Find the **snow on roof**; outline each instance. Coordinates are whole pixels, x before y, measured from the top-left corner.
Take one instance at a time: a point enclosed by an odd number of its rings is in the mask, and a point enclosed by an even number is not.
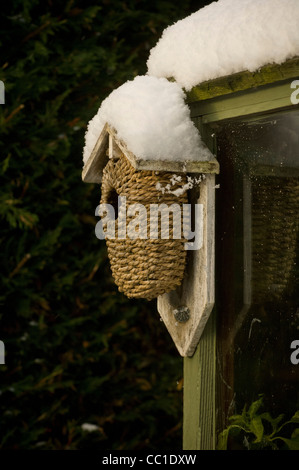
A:
[[[201,82],[243,71],[255,71],[264,65],[272,63],[280,64],[293,57],[299,55],[299,0],[219,0],[203,8],[184,19],[165,29],[156,46],[152,49],[147,63],[148,73],[124,84],[110,94],[102,103],[97,113],[89,122],[85,136],[85,143],[82,162],[86,163],[106,122],[117,131],[117,135],[137,158],[147,160],[204,161],[209,160],[211,155],[202,141],[199,133],[191,119],[189,109],[185,102],[185,95],[183,88],[187,91]],[[166,78],[173,78],[176,82],[169,82]]]
[[[167,160],[184,161],[209,160],[211,155],[202,142],[200,135],[190,117],[190,111],[185,102],[185,93],[178,84],[170,82],[166,79],[147,76],[138,76],[133,80],[125,83],[110,94],[102,103],[96,115],[89,121],[85,137],[85,144],[83,152],[83,161],[86,163],[106,122],[117,131],[118,138],[124,141],[130,151],[134,153],[137,158],[149,160]]]
[[[221,0],[212,3],[173,25],[166,28],[156,46],[152,49],[147,63],[149,75],[159,77],[174,78],[176,82],[188,91],[194,86],[205,81],[247,70],[252,72],[257,70],[264,65],[272,63],[280,64],[288,59],[299,55],[299,0]]]

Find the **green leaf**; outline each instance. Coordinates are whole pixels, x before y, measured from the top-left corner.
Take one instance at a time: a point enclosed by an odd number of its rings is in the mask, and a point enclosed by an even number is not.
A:
[[[280,439],[285,442],[285,443],[290,450],[299,450],[299,428],[296,428],[292,434],[291,439],[288,439],[283,437],[279,437],[279,439]]]
[[[3,175],[6,171],[8,169],[11,156],[11,154],[8,154],[6,158],[3,160],[2,165],[1,172]]]
[[[250,406],[248,410],[248,415],[250,418],[251,419],[254,417],[263,404],[263,397],[261,396],[258,400],[254,401]]]
[[[299,410],[297,410],[290,420],[289,421],[289,422],[294,423],[299,423]]]
[[[255,442],[257,443],[262,441],[263,440],[264,432],[264,427],[260,416],[255,416],[251,421],[250,427],[250,431],[256,436]]]
[[[231,425],[232,426],[238,426],[244,429],[249,431],[250,427],[250,424],[246,414],[242,415],[233,415],[230,417],[229,418]]]
[[[277,418],[273,418],[270,413],[266,412],[260,415],[261,419],[266,421],[270,423],[272,427],[272,436],[278,430],[278,426],[279,424],[282,420],[284,416],[284,414],[280,414]]]
[[[221,432],[218,437],[217,448],[217,450],[227,450],[227,444],[229,433],[229,428],[227,428]]]

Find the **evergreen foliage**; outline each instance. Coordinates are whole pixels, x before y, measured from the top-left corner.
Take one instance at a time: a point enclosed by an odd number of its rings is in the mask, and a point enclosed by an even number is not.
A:
[[[112,280],[104,242],[100,242],[93,233],[97,219],[93,213],[100,199],[99,187],[81,182],[82,154],[86,124],[96,112],[102,100],[114,89],[126,81],[146,72],[146,62],[150,48],[154,46],[166,26],[198,9],[204,2],[185,2],[130,0],[74,0],[62,1],[14,0],[1,5],[0,79],[5,83],[5,104],[0,106],[1,138],[1,191],[0,196],[1,246],[0,338],[5,344],[5,365],[0,365],[1,383],[1,424],[0,447],[4,449],[172,449],[181,447],[182,373],[181,362],[164,326],[160,323],[155,302],[130,301],[118,292]],[[84,431],[84,422],[98,426],[95,432]]]

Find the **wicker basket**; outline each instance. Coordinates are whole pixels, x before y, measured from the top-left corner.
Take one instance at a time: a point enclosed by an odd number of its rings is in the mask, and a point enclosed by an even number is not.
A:
[[[253,193],[252,217],[253,229],[252,237],[253,247],[253,303],[261,303],[268,301],[279,301],[287,290],[290,282],[294,279],[294,271],[296,264],[298,233],[299,191],[298,178],[258,177],[255,183]]]
[[[157,239],[150,238],[120,238],[120,232],[124,229],[120,225],[121,211],[125,210],[128,215],[128,208],[134,204],[142,204],[147,210],[147,228],[150,224],[150,204],[167,204],[168,208],[172,204],[185,205],[188,201],[186,192],[178,196],[171,193],[163,192],[159,188],[164,188],[168,185],[173,174],[168,172],[142,171],[136,171],[123,154],[118,160],[110,159],[103,171],[101,204],[111,204],[117,210],[118,196],[125,197],[125,204],[121,205],[115,223],[115,238],[106,238],[108,253],[112,274],[119,291],[124,293],[128,298],[143,298],[150,300],[162,294],[173,290],[180,285],[183,278],[186,260],[186,251],[183,244],[187,241],[183,238],[183,226],[181,226],[182,237],[178,239],[173,238],[173,228],[171,216],[169,223],[169,239],[164,239],[161,230],[161,226],[159,222]],[[186,181],[186,175],[180,175],[180,182],[172,185],[170,189],[175,190],[183,185]],[[135,218],[126,215],[126,226]],[[146,236],[150,235],[148,228]]]

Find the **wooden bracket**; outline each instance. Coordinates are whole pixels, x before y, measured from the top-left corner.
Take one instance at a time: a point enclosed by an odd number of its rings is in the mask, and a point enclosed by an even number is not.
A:
[[[197,250],[188,251],[186,271],[182,285],[176,290],[158,297],[158,310],[164,323],[174,342],[181,356],[192,356],[196,348],[207,321],[214,305],[214,257],[215,193],[215,174],[206,174],[204,179],[200,184],[200,193],[198,197],[196,194],[196,189],[191,190],[196,204],[202,204],[203,212],[203,219],[194,222],[203,224],[202,229],[203,238],[201,248]]]

